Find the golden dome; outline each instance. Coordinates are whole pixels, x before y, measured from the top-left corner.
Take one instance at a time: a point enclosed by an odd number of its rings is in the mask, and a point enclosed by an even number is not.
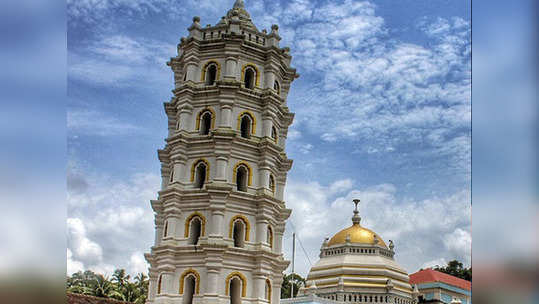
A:
[[[363,227],[358,223],[355,223],[350,227],[342,230],[333,236],[328,242],[328,246],[339,244],[345,244],[347,235],[350,235],[350,242],[352,243],[369,244],[374,245],[374,237],[376,236],[379,241],[378,244],[386,248],[387,248],[385,243],[380,236],[379,236],[374,232],[368,229]]]

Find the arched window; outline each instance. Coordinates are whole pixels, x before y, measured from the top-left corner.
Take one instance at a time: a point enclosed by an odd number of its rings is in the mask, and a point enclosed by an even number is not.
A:
[[[206,219],[202,214],[198,212],[194,212],[188,217],[185,222],[184,235],[185,238],[188,238],[188,244],[195,245],[197,244],[200,237],[204,236],[205,230]]]
[[[248,177],[249,173],[247,168],[242,165],[237,168],[236,175],[236,180],[237,190],[239,191],[246,192],[247,190]]]
[[[164,224],[163,238],[164,236],[165,238],[168,234],[168,220],[166,220]]]
[[[252,122],[250,117],[248,116],[250,115],[244,115],[241,119],[241,128],[240,126],[241,137],[248,138],[250,138],[251,128]]]
[[[162,281],[162,274],[160,274],[158,279],[157,286],[157,294],[160,294],[161,293]]]
[[[185,279],[185,283],[183,298],[183,304],[192,304],[193,296],[195,292],[196,280],[196,278],[192,275],[191,275],[186,278]]]
[[[247,67],[245,70],[244,75],[244,84],[245,88],[252,89],[254,88],[256,78],[256,74],[255,70],[251,67]]]
[[[246,289],[247,281],[244,275],[239,272],[233,272],[227,276],[225,284],[226,284],[226,291],[225,295],[230,296],[230,304],[241,304],[241,298],[246,296]]]
[[[240,247],[240,248],[244,247],[244,242],[249,240],[250,225],[246,217],[239,215],[235,215],[231,220],[229,230],[229,237],[233,239],[234,243],[234,247]]]
[[[220,65],[217,61],[213,60],[212,60],[210,61],[209,61],[203,66],[200,81],[204,81],[206,85],[212,85],[216,82],[215,81],[219,79],[220,75]]]
[[[206,85],[212,85],[215,83],[217,76],[217,65],[214,63],[211,64],[210,63],[206,69]]]
[[[209,173],[210,169],[209,164],[205,159],[198,159],[200,160],[194,162],[191,168],[191,182],[193,182],[195,187],[201,189],[203,188],[204,184],[208,181],[209,177]]]
[[[193,245],[197,244],[202,232],[202,222],[200,218],[198,217],[194,217],[190,222],[190,229],[189,239],[188,243]]]
[[[196,180],[195,187],[202,189],[205,183],[206,179],[206,173],[207,169],[205,163],[200,161],[196,167]]]
[[[272,126],[271,131],[271,137],[274,141],[276,144],[278,140],[278,136],[277,129],[273,126]]]
[[[230,283],[229,291],[230,297],[230,304],[241,304],[241,282],[239,278],[233,278]]]
[[[244,247],[244,243],[245,225],[241,220],[238,220],[234,222],[233,235],[234,243],[234,247]]]
[[[272,292],[271,283],[269,279],[266,279],[265,286],[265,297],[268,302],[271,303],[271,294]]]
[[[171,183],[173,182],[174,174],[174,170],[173,166],[170,170],[170,175],[169,182]]]
[[[278,81],[276,80],[275,79],[273,89],[278,93],[276,94],[280,94],[280,85]]]
[[[269,224],[267,227],[267,243],[269,244],[270,248],[273,248],[273,231],[271,226]]]
[[[184,74],[183,81],[186,81],[187,77],[187,71],[185,71]]]
[[[176,127],[176,131],[179,131],[180,129],[180,120],[181,119],[177,118]]]
[[[256,119],[253,114],[248,111],[244,111],[238,115],[237,122],[237,128],[240,132],[240,136],[244,138],[248,138],[251,136],[249,135],[254,135],[256,130]]]
[[[183,304],[192,304],[194,295],[199,294],[200,284],[200,276],[196,270],[189,268],[181,274],[180,278],[180,282],[179,294],[183,295]]]
[[[198,113],[196,120],[196,130],[198,130],[200,135],[205,135],[209,134],[210,130],[214,128],[215,122],[215,112],[210,108],[205,108]]]
[[[202,135],[208,135],[212,125],[212,113],[208,111],[206,111],[203,115],[202,113],[200,124],[200,128],[199,133]]]
[[[275,193],[275,180],[273,176],[273,175],[270,174],[269,179],[269,186],[268,184],[270,191],[271,189],[272,193]]]

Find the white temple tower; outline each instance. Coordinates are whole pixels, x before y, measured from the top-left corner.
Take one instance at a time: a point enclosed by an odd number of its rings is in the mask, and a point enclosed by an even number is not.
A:
[[[289,264],[282,256],[282,238],[286,220],[292,212],[284,206],[283,195],[287,173],[293,162],[284,154],[288,128],[295,116],[287,109],[286,98],[292,81],[298,77],[296,70],[290,67],[291,58],[288,48],[279,48],[278,25],[273,25],[269,33],[265,30],[259,31],[252,22],[243,2],[239,0],[216,25],[200,26],[200,17],[194,17],[187,36],[178,46],[178,55],[167,62],[174,74],[175,86],[172,99],[164,104],[168,120],[168,135],[164,149],[157,151],[161,162],[162,188],[158,194],[158,199],[150,202],[155,213],[155,244],[145,256],[150,265],[150,279],[148,303],[233,303],[279,303],[283,272]]]

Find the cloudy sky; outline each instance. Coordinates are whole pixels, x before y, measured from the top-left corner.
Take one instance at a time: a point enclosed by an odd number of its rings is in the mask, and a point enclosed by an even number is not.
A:
[[[470,173],[471,73],[470,10],[468,1],[427,0],[333,1],[278,1],[246,0],[246,7],[259,30],[279,23],[282,45],[290,47],[294,65],[301,76],[293,83],[288,101],[291,111],[296,113],[287,144],[287,154],[295,162],[289,174],[285,196],[287,206],[293,210],[284,239],[285,256],[290,257],[292,232],[296,232],[301,242],[296,255],[296,270],[303,276],[317,259],[322,239],[350,225],[353,198],[361,198],[362,223],[396,244],[396,260],[410,272],[457,258],[469,266],[471,250]],[[149,199],[155,199],[160,185],[160,171],[156,151],[164,146],[167,123],[162,103],[171,99],[173,84],[172,73],[164,63],[175,54],[176,46],[196,14],[203,24],[215,24],[233,4],[234,0],[68,0],[68,219],[67,272],[71,273],[83,269],[109,273],[116,267],[126,268],[131,273],[146,271],[147,267],[143,257],[153,243],[154,228]]]

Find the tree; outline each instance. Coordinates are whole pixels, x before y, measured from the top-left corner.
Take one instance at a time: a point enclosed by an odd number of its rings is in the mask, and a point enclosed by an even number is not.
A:
[[[114,271],[111,280],[101,274],[97,274],[91,271],[80,272],[74,273],[71,277],[67,277],[66,282],[67,292],[76,293],[89,295],[106,298],[110,298],[130,302],[137,304],[145,304],[149,285],[148,277],[144,274],[140,273],[135,276],[134,281],[130,281],[130,277],[124,269],[118,269]]]
[[[126,273],[125,269],[116,269],[113,274],[112,277],[111,281],[116,283],[119,288],[121,288],[129,281],[130,277],[129,275],[126,275]]]
[[[448,263],[446,267],[442,267],[438,266],[434,267],[433,269],[459,278],[470,281],[472,280],[472,268],[464,268],[462,263],[456,260],[453,260]]]
[[[305,286],[305,284],[306,280],[304,278],[297,274],[290,274],[288,275],[284,275],[281,290],[281,298],[290,298],[291,296],[291,287],[293,284],[294,288],[294,298],[297,294],[300,287]]]
[[[116,289],[114,284],[106,277],[98,273],[90,284],[89,289],[87,294],[98,297],[108,298],[112,298],[122,300],[122,294]]]

